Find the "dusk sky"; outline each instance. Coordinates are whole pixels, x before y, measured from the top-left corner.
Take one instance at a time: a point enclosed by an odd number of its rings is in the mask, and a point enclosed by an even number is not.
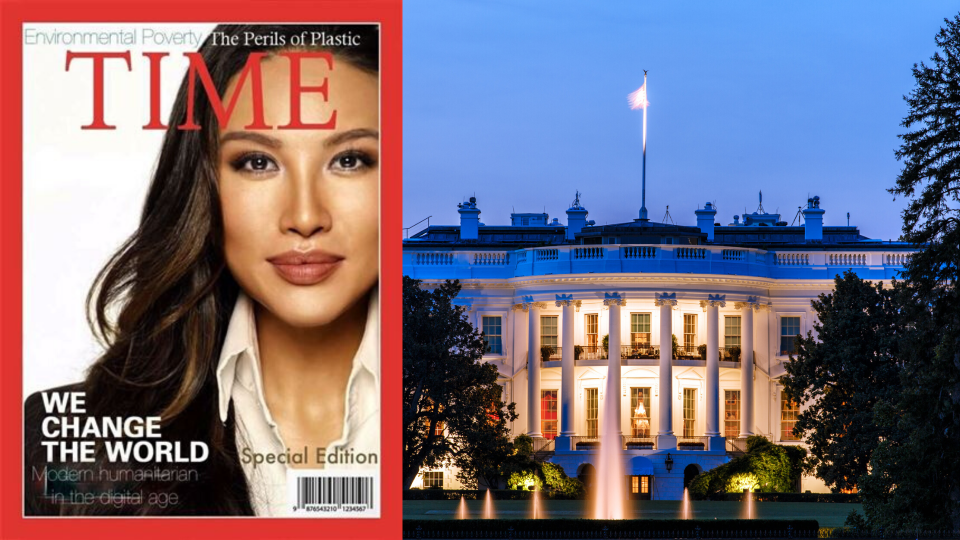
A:
[[[629,222],[637,217],[641,203],[642,111],[630,111],[626,97],[643,83],[643,70],[648,69],[647,208],[652,221],[662,221],[667,205],[676,224],[696,225],[694,211],[708,200],[718,204],[717,222],[726,225],[737,215],[757,210],[760,189],[764,208],[789,223],[808,197],[820,195],[825,225],[846,225],[846,212],[867,238],[898,238],[904,201],[888,194],[901,167],[894,154],[907,106],[901,97],[913,89],[912,64],[928,61],[936,49],[934,38],[944,19],[958,14],[957,1],[772,3],[768,2],[552,2],[416,0],[404,3],[404,227],[431,215],[430,224],[459,224],[456,203],[476,194],[483,224],[508,224],[510,212],[546,212],[564,222],[576,189],[596,224]]]

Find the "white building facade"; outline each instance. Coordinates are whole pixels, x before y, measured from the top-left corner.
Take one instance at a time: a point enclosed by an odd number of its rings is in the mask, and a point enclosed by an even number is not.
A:
[[[907,244],[866,239],[855,227],[823,227],[819,198],[809,200],[802,226],[790,226],[760,209],[723,227],[715,222],[716,211],[709,203],[696,212],[697,227],[639,221],[602,227],[586,221],[587,211],[576,201],[567,212],[567,226],[542,214],[513,214],[510,227],[482,225],[475,200],[460,205],[461,226],[432,226],[404,241],[404,273],[433,287],[447,279],[459,279],[463,287],[457,301],[489,342],[484,360],[497,366],[505,402],[516,402],[519,418],[510,426],[514,436],[524,433],[533,437],[538,456],[561,465],[568,475],[592,482],[607,400],[618,400],[620,443],[629,498],[681,499],[684,487],[694,475],[724,463],[744,449],[746,436],[762,435],[779,444],[804,444],[791,434],[800,407],[785,398],[779,381],[797,336],[813,331],[812,299],[833,289],[833,277],[849,269],[865,279],[888,280],[896,275],[913,249]],[[417,486],[459,487],[451,470],[428,470],[417,479]],[[828,491],[819,479],[804,477],[798,490]]]

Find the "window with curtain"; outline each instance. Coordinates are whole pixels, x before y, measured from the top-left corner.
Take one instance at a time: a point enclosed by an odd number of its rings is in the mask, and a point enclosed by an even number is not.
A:
[[[556,348],[558,345],[558,316],[541,316],[541,346],[550,346]]]
[[[591,347],[597,347],[599,343],[598,340],[598,314],[585,314],[585,324],[586,346]]]
[[[741,345],[741,316],[724,316],[724,348],[737,347]]]
[[[558,390],[541,390],[541,431],[544,437],[548,439],[554,439],[557,435],[558,407]]]
[[[740,390],[724,390],[724,436],[736,438],[740,433]]]
[[[651,315],[648,313],[631,313],[631,344],[635,346],[640,345],[649,346],[651,333],[650,325]]]
[[[684,345],[687,351],[695,351],[697,346],[697,314],[684,314]]]
[[[683,390],[683,417],[684,421],[683,428],[683,437],[691,437],[695,436],[696,420],[696,403],[697,389],[687,388]]]
[[[586,437],[598,437],[598,388],[585,388],[585,399]]]
[[[635,387],[630,389],[631,395],[631,416],[632,436],[638,438],[650,438],[650,408],[651,392],[649,387]]]
[[[800,439],[793,434],[793,429],[796,423],[799,410],[799,404],[787,398],[785,394],[781,391],[781,441],[796,441]]]

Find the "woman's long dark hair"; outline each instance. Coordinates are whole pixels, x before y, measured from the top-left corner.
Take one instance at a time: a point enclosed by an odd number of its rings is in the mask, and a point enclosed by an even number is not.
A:
[[[239,288],[226,267],[223,249],[223,226],[217,186],[218,134],[217,119],[200,83],[195,85],[194,116],[202,130],[177,130],[187,116],[188,74],[180,85],[138,228],[100,272],[87,298],[89,323],[107,350],[91,367],[84,383],[90,416],[161,416],[165,441],[206,441],[211,451],[206,463],[196,464],[201,481],[182,482],[154,480],[127,487],[149,493],[177,493],[180,503],[171,508],[152,507],[146,503],[114,509],[100,506],[81,506],[69,512],[90,513],[228,515],[253,513],[236,448],[232,407],[228,423],[220,423],[215,369]],[[250,53],[304,48],[329,50],[337,59],[369,72],[379,72],[379,39],[376,25],[312,26],[280,25],[220,25],[213,32],[238,37],[240,45],[213,45],[209,37],[199,49],[222,100],[231,78],[242,70]],[[351,33],[359,38],[359,45],[338,47],[290,47],[291,38],[312,30],[332,35]],[[283,39],[285,45],[273,47],[243,46],[247,33]],[[110,468],[101,455],[99,465]]]

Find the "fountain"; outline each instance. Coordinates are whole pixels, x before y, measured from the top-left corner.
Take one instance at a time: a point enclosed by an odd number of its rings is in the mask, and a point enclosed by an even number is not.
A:
[[[682,504],[681,515],[681,519],[692,519],[692,515],[688,489],[684,487],[683,499]]]
[[[493,519],[494,515],[492,499],[492,495],[489,489],[487,489],[484,503],[483,514],[483,519]]]
[[[752,491],[748,489],[744,489],[744,509],[745,519],[754,519],[754,503],[752,493]]]
[[[616,358],[616,369],[611,369],[608,375],[605,396],[605,404],[599,452],[599,465],[596,480],[596,502],[594,519],[623,519],[625,492],[621,447],[621,438],[619,422],[620,393],[619,358]],[[611,336],[610,357],[616,356],[613,349],[614,341]]]
[[[539,490],[535,490],[533,494],[532,501],[532,512],[531,519],[540,519],[541,515],[539,495]]]
[[[461,498],[457,513],[458,519],[467,519],[468,515],[467,508],[464,495]]]

